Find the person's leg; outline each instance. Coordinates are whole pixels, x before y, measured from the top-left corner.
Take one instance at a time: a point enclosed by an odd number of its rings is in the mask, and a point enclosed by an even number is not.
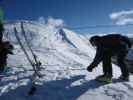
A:
[[[4,72],[4,71],[6,64],[2,62],[0,64],[0,73]]]
[[[105,53],[103,59],[103,69],[104,75],[112,78],[112,70],[111,57],[109,53]]]
[[[120,67],[122,75],[121,76],[125,77],[129,77],[129,72],[127,67],[124,61],[125,57],[126,54],[122,53],[120,54],[119,55],[117,60],[118,64],[119,68]]]
[[[103,65],[103,72],[104,74],[96,78],[96,80],[107,83],[112,83],[112,70],[111,57],[108,53],[105,53],[103,59],[103,63],[102,61]]]
[[[117,51],[119,51],[117,55],[117,61],[119,68],[120,66],[121,71],[122,75],[121,73],[120,79],[127,80],[129,80],[129,71],[126,64],[124,60],[125,60],[126,55],[128,51],[127,46],[126,44],[121,44],[119,50]]]

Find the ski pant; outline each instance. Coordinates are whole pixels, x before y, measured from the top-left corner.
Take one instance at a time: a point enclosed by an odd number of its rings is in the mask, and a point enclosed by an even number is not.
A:
[[[5,58],[3,61],[3,58],[2,60],[0,56],[0,73],[3,72],[7,64],[7,62]]]
[[[111,60],[112,56],[116,56],[117,58],[117,63],[121,70],[122,76],[127,77],[129,76],[129,72],[127,67],[124,61],[125,57],[127,53],[127,50],[125,46],[121,46],[119,47],[115,50],[110,52],[111,51],[105,51],[104,54],[102,64],[103,62],[103,69],[104,75],[111,77],[113,76],[112,73],[112,67]]]
[[[6,65],[4,64],[0,64],[0,72],[1,74],[4,70]]]

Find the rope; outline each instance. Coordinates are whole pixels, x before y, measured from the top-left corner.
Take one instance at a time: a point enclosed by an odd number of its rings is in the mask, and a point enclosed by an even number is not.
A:
[[[45,71],[71,71],[82,70],[86,70],[86,68],[73,68],[61,69],[47,69],[42,67],[40,68],[43,69]],[[23,68],[23,70],[26,71],[35,71],[32,69],[25,69]],[[15,67],[18,68],[22,68],[22,67]],[[41,70],[41,71],[42,71],[42,70]]]
[[[68,67],[65,69],[48,69],[45,67],[46,68],[42,67],[41,68],[41,72],[42,70],[47,71],[64,71],[73,70],[71,71],[78,70],[86,70],[86,68],[68,68]],[[21,64],[20,66],[13,66],[13,67],[21,69],[19,68],[21,68],[25,71],[35,71],[32,69],[28,69],[24,67],[23,68]],[[28,66],[28,65],[24,65],[27,66]],[[49,66],[48,64],[47,66]],[[52,66],[54,66],[53,64]],[[63,64],[62,66],[64,66]],[[30,66],[31,65],[29,65],[29,66]]]

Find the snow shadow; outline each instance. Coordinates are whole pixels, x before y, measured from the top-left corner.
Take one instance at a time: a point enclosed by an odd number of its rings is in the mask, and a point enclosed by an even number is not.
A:
[[[68,79],[67,78],[59,80],[50,81],[48,82],[44,82],[44,84],[42,85],[37,85],[37,90],[33,96],[29,96],[27,95],[29,88],[29,86],[21,86],[13,90],[13,89],[9,91],[6,93],[2,94],[2,96],[0,96],[0,100],[10,100],[8,99],[17,100],[75,100],[81,96],[83,94],[90,89],[94,90],[95,88],[99,88],[99,87],[104,84],[99,83],[94,80],[89,80],[84,82],[80,82],[80,79],[84,79],[86,77],[83,75],[78,75],[80,76],[75,76]],[[77,84],[73,85],[71,84],[77,81],[81,83],[79,84]]]

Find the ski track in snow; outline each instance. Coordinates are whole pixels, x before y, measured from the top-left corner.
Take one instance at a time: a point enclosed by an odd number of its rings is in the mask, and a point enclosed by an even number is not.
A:
[[[28,96],[27,94],[31,86],[31,83],[29,79],[33,72],[32,67],[30,66],[21,50],[20,51],[18,46],[14,56],[10,56],[8,62],[8,66],[11,67],[11,68],[1,80],[0,83],[0,100],[10,100],[8,99],[17,100],[72,100],[126,100],[132,100],[133,96],[133,77],[131,74],[130,78],[130,82],[121,82],[117,81],[118,76],[119,78],[120,73],[120,69],[114,65],[113,66],[114,77],[113,77],[115,81],[111,84],[103,84],[98,82],[94,80],[96,76],[97,76],[103,73],[102,72],[101,64],[96,68],[95,68],[93,72],[88,72],[85,70],[87,66],[92,60],[95,53],[94,49],[90,46],[87,45],[88,42],[87,38],[82,37],[82,39],[75,33],[66,29],[62,30],[65,33],[57,35],[65,35],[65,38],[61,38],[67,40],[58,40],[60,38],[56,38],[57,33],[55,32],[56,28],[53,32],[53,27],[51,27],[44,25],[45,26],[35,23],[30,23],[26,22],[26,30],[34,36],[36,36],[35,32],[39,34],[41,38],[40,40],[35,40],[30,41],[36,43],[34,48],[36,48],[35,52],[36,53],[43,64],[46,64],[43,68],[41,72],[44,76],[36,81],[36,84],[37,90],[33,96]],[[9,27],[9,25],[6,26],[7,30],[12,32],[11,30],[14,25],[15,25],[20,32],[19,24],[17,23]],[[40,42],[44,41],[49,44],[45,45]],[[77,47],[78,48],[72,48],[72,43],[73,45]],[[11,38],[15,41],[12,35]],[[43,41],[43,36],[46,37]],[[70,70],[72,69],[76,69],[77,67],[77,70]],[[57,41],[53,41],[53,40],[57,40]],[[71,44],[70,45],[69,42],[71,42]],[[38,46],[36,49],[37,44]],[[64,36],[59,36],[62,37]],[[33,44],[35,43],[30,43]]]

